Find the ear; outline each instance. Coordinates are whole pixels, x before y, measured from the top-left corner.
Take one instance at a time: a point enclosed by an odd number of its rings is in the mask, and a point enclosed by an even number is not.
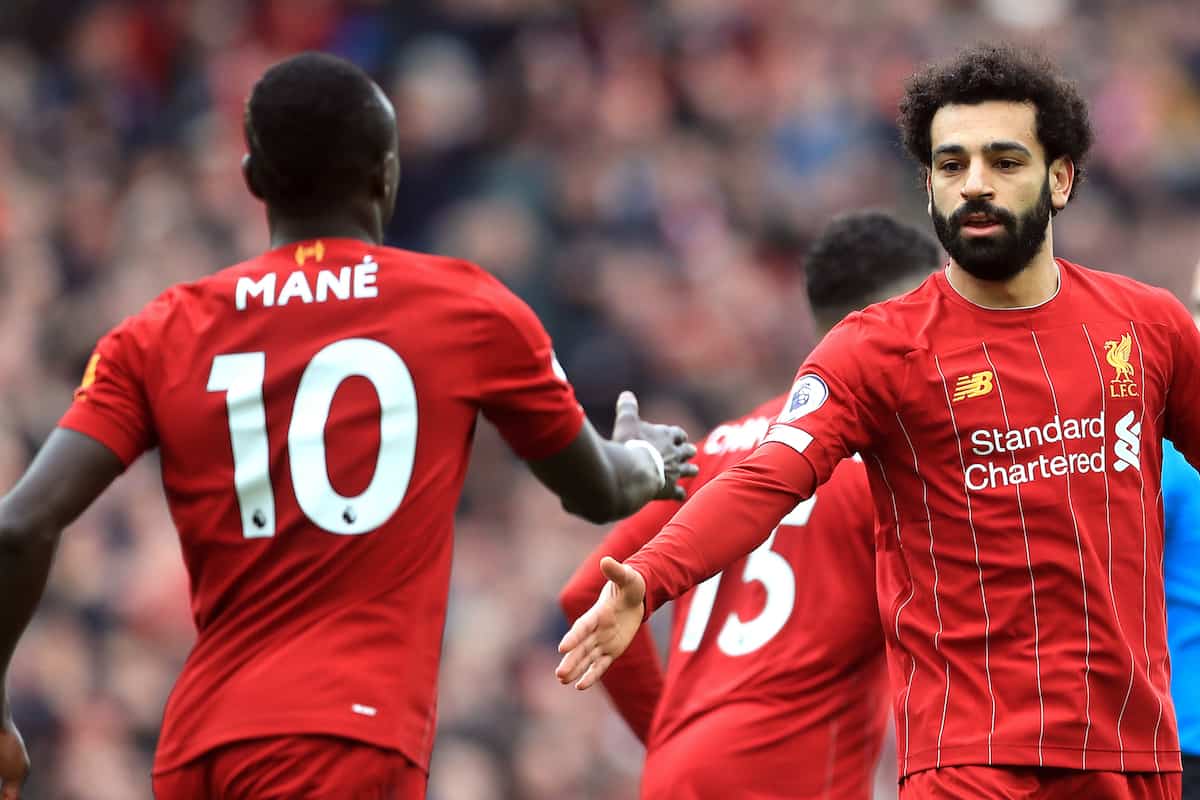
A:
[[[243,157],[241,167],[244,180],[249,191],[253,196],[260,200],[264,200],[263,194],[256,181],[254,167],[251,155],[247,152]]]
[[[386,202],[394,197],[399,178],[399,162],[395,151],[390,151],[385,154],[376,171],[372,187],[373,194]]]
[[[1061,156],[1049,164],[1048,176],[1052,205],[1055,211],[1060,211],[1066,206],[1073,186],[1075,175],[1075,167],[1072,160],[1066,156]]]
[[[927,194],[927,212],[932,218],[933,212],[933,206],[932,183],[931,181],[932,173],[930,169],[925,169],[925,186]]]

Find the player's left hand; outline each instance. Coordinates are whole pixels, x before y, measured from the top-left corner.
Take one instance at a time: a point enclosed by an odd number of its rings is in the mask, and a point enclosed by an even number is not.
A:
[[[8,713],[1,711],[2,715],[2,724],[0,724],[0,800],[18,800],[22,786],[29,772],[30,762],[24,743],[20,734]]]
[[[594,605],[577,620],[560,643],[558,649],[564,655],[556,670],[556,675],[562,684],[574,683],[578,690],[588,689],[598,681],[615,659],[627,649],[642,623],[644,614],[645,581],[639,572],[609,557],[601,560],[600,570],[608,580]]]

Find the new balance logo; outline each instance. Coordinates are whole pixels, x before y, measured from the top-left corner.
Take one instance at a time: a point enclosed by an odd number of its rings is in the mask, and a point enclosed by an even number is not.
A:
[[[1129,411],[1126,415],[1119,419],[1115,426],[1114,454],[1116,458],[1114,469],[1118,472],[1122,472],[1131,467],[1140,471],[1140,434],[1141,426],[1140,422],[1134,423],[1134,411]]]
[[[953,398],[953,402],[957,403],[963,400],[987,395],[992,392],[994,373],[990,371],[982,371],[957,378]]]

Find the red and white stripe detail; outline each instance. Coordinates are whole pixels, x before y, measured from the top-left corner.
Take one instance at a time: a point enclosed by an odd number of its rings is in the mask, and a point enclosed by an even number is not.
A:
[[[1113,608],[1114,618],[1119,628],[1123,629],[1113,587],[1112,548],[1112,534],[1108,472],[1106,468],[1104,472],[1106,522],[1107,530],[1108,583],[1110,600]],[[1123,637],[1127,643],[1130,657],[1130,671],[1127,689],[1116,723],[1116,736],[1120,759],[1120,767],[1124,772],[1124,747],[1121,732],[1121,726],[1132,690],[1136,671],[1135,657],[1127,638]],[[1106,422],[1102,435],[1102,444],[1107,464],[1107,450],[1108,446],[1107,433],[1107,388],[1099,362],[1096,350],[1086,324],[1082,324],[1082,328],[1095,364],[1102,399],[1102,408]]]
[[[1039,739],[1038,743],[1039,765],[1044,765],[1045,709],[1041,675],[1040,648],[1040,628],[1038,615],[1036,582],[1032,565],[1027,524],[1023,509],[1023,502],[1021,497],[1020,484],[1015,484],[1015,490],[1023,537],[1028,572],[1030,580],[1034,629],[1034,645],[1036,680],[1039,703]],[[992,371],[1000,401],[1006,429],[1011,429],[1007,408],[999,372],[989,354],[986,343],[982,343],[983,353]],[[1015,452],[1009,450],[1013,465],[1017,464]]]
[[[1092,722],[1090,707],[1091,696],[1090,691],[1090,621],[1088,611],[1086,578],[1082,544],[1079,532],[1078,518],[1073,503],[1070,472],[1066,476],[1068,506],[1071,514],[1078,555],[1082,592],[1085,629],[1085,670],[1084,674],[1085,694],[1085,712],[1086,724],[1083,742],[1082,768],[1086,769],[1087,748]],[[1042,352],[1036,331],[1030,331],[1050,391],[1056,417],[1061,415],[1056,391]],[[1060,441],[1063,457],[1067,455],[1065,441]]]
[[[987,740],[988,744],[988,764],[992,765],[992,740],[995,731],[996,703],[990,668],[990,615],[988,610],[983,572],[979,552],[978,538],[973,519],[972,503],[966,477],[966,468],[961,436],[948,389],[948,384],[938,356],[934,356],[934,362],[942,381],[945,399],[950,416],[963,474],[963,489],[978,575],[982,607],[985,625],[985,674],[991,708],[990,726]]]
[[[903,773],[907,773],[910,748],[908,706],[911,695],[913,678],[915,677],[916,661],[910,654],[911,669],[905,696],[903,712],[904,732],[904,753],[901,766]],[[891,498],[896,526],[897,545],[902,550],[901,526],[895,493],[888,479],[882,462],[876,454],[871,454],[878,466],[882,478]],[[915,594],[915,586],[910,573],[909,577],[910,591],[908,596],[897,608],[894,620],[894,626],[897,643],[901,643],[900,624],[900,617],[903,610],[912,600]]]
[[[1154,750],[1155,768],[1159,770],[1159,764],[1157,743],[1158,731],[1162,715],[1163,699],[1153,680],[1148,645],[1147,604],[1147,564],[1148,530],[1145,499],[1145,479],[1142,471],[1139,467],[1138,472],[1143,541],[1142,554],[1142,619],[1144,652],[1146,660],[1146,674],[1148,682],[1154,691],[1158,705],[1158,715],[1155,728]],[[1139,370],[1142,377],[1142,390],[1139,395],[1140,402],[1139,425],[1143,442],[1145,437],[1145,399],[1146,377],[1143,353],[1135,322],[1130,320],[1129,324],[1139,363]],[[1144,461],[1143,455],[1144,449],[1139,447],[1139,460]]]
[[[913,457],[914,472],[922,484],[922,495],[929,536],[929,551],[934,577],[932,590],[935,614],[939,628],[933,638],[934,650],[940,653],[940,638],[944,630],[937,592],[939,577],[934,547],[932,516],[928,503],[928,486],[920,471],[917,453],[907,429],[898,413],[896,415],[897,422],[908,444]],[[941,767],[941,743],[944,732],[950,687],[950,675],[949,660],[943,655],[945,670],[945,689],[943,709],[936,747],[936,767]]]

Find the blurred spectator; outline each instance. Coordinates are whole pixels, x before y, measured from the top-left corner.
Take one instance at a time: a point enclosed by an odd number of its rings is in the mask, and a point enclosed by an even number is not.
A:
[[[1098,136],[1089,180],[1054,228],[1059,251],[1090,266],[1132,275],[1186,295],[1200,234],[1200,16],[1189,2],[913,0],[898,4],[801,0],[410,0],[8,0],[0,10],[0,331],[0,479],[7,488],[61,413],[97,336],[173,282],[197,277],[260,251],[266,243],[262,211],[241,186],[240,106],[254,78],[272,61],[301,48],[325,48],[359,61],[389,89],[397,108],[403,148],[401,196],[389,243],[475,259],[521,293],[546,322],[581,398],[602,428],[617,390],[632,384],[648,406],[692,420],[695,431],[779,391],[812,343],[799,261],[809,236],[840,210],[876,205],[921,223],[926,203],[915,169],[901,158],[892,119],[901,83],[915,65],[979,36],[1048,43],[1091,100]],[[640,752],[600,701],[556,687],[550,672],[561,627],[552,596],[599,532],[560,513],[482,425],[461,512],[441,689],[442,730],[430,792],[436,800],[634,797]],[[184,574],[152,458],[146,458],[67,534],[45,604],[13,665],[14,703],[37,764],[30,799],[149,798],[147,772],[163,701],[191,641]],[[526,619],[503,610],[529,593],[540,591],[544,616]],[[498,626],[522,619],[520,637]]]

